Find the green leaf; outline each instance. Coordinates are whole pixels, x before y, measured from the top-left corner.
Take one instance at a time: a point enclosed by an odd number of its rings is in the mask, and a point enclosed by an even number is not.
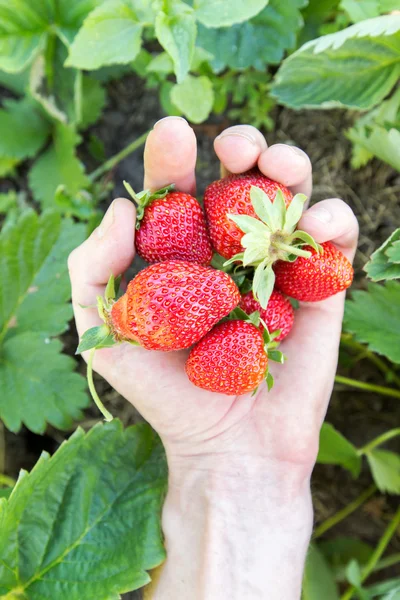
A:
[[[329,423],[323,423],[320,433],[320,444],[317,462],[323,464],[328,464],[339,465],[350,471],[354,477],[358,477],[361,469],[362,458],[357,454],[357,448],[351,443]]]
[[[370,18],[378,17],[380,13],[379,6],[379,0],[341,0],[340,7],[347,14],[353,24]]]
[[[374,480],[378,488],[383,492],[387,492],[393,494],[400,494],[400,455],[386,450],[373,450],[367,453],[367,459],[369,463]]]
[[[72,66],[82,69],[96,69],[106,65],[115,64],[123,64],[133,61],[140,49],[141,43],[141,36],[143,27],[139,21],[136,12],[132,9],[133,4],[122,0],[108,0],[91,12],[84,22],[82,27],[72,43],[67,61],[65,66]]]
[[[308,551],[303,580],[303,591],[302,600],[332,600],[339,600],[339,593],[332,573],[323,555],[315,544],[311,544]]]
[[[4,109],[0,109],[0,128],[1,132],[0,141],[0,156],[10,159],[17,159],[19,160],[34,156],[45,143],[50,131],[50,125],[41,115],[32,101],[28,99],[18,101],[14,100],[4,100]]]
[[[20,160],[18,159],[0,157],[0,177],[3,177],[9,174],[13,174],[15,170],[15,167],[19,164]]]
[[[375,124],[369,131],[365,131],[365,129],[354,127],[349,130],[346,135],[353,143],[361,147],[364,151],[368,153],[368,158],[375,156],[393,167],[400,172],[400,132],[394,128],[387,129]],[[355,164],[356,168],[359,165]]]
[[[384,285],[370,283],[367,291],[354,291],[351,296],[351,300],[346,300],[344,324],[345,331],[353,333],[357,341],[367,344],[370,350],[386,356],[393,362],[400,363],[400,346],[399,342],[400,332],[400,282],[389,281]]]
[[[23,95],[29,83],[29,70],[28,68],[23,71],[16,73],[9,73],[5,71],[0,71],[0,85],[8,89],[18,95]]]
[[[235,69],[246,69],[253,67],[259,70],[264,70],[266,64],[277,64],[282,60],[285,50],[294,48],[296,43],[296,34],[303,22],[300,9],[306,4],[306,0],[292,0],[288,2],[282,2],[278,0],[270,0],[269,5],[255,17],[249,21],[227,28],[214,29],[215,25],[211,24],[207,27],[199,26],[197,44],[209,52],[214,56],[211,64],[215,72],[219,72],[228,67]]]
[[[367,588],[372,598],[379,597],[383,594],[386,595],[379,600],[399,600],[400,588],[400,578],[394,578],[372,585]]]
[[[312,107],[331,108],[337,106],[345,106],[356,109],[368,109],[382,101],[398,80],[400,73],[400,15],[387,15],[364,21],[336,33],[325,36],[307,43],[285,60],[277,73],[271,92],[281,103],[294,108]]]
[[[161,73],[167,75],[173,73],[174,68],[174,64],[170,55],[166,52],[162,52],[157,55],[151,60],[147,66],[146,71],[149,72]]]
[[[169,13],[159,12],[156,19],[155,28],[156,35],[162,47],[167,51],[173,62],[176,76],[178,83],[183,82],[189,70],[193,58],[195,41],[197,32],[195,18],[189,6],[183,2],[173,2]]]
[[[82,335],[79,345],[76,351],[76,354],[79,354],[91,349],[101,346],[103,347],[104,343],[109,341],[110,333],[109,329],[105,324],[100,326],[96,326],[89,329]]]
[[[166,489],[167,469],[163,449],[158,438],[148,425],[137,425],[123,430],[120,422],[115,420],[111,423],[97,425],[86,434],[79,428],[51,457],[45,452],[30,473],[19,479],[9,500],[0,500],[0,522],[2,534],[0,541],[0,596],[32,598],[53,598],[59,600],[117,600],[122,593],[141,587],[151,580],[146,571],[160,564],[165,558],[160,525],[160,512]]]
[[[337,579],[342,579],[344,574],[344,570],[346,566],[352,559],[356,559],[359,564],[364,565],[368,562],[373,552],[373,547],[358,539],[346,537],[335,537],[334,539],[330,539],[319,543],[319,548],[330,565]]]
[[[17,195],[15,191],[13,190],[8,191],[10,192],[4,193],[0,193],[0,214],[4,214],[6,213],[13,208],[17,208]]]
[[[77,194],[82,188],[86,188],[89,184],[88,178],[84,173],[82,164],[77,157],[75,149],[79,139],[73,129],[59,122],[55,128],[54,139],[54,145],[51,147],[35,161],[29,173],[29,184],[32,190],[35,200],[41,203],[43,207],[55,207],[54,199],[57,188],[61,185],[65,186],[65,190],[72,195]]]
[[[69,427],[74,420],[81,417],[80,409],[87,405],[85,378],[73,372],[76,361],[61,354],[62,344],[49,338],[65,331],[72,316],[72,310],[69,303],[70,287],[67,272],[67,256],[74,247],[83,241],[85,233],[84,226],[67,220],[61,222],[59,214],[47,211],[38,217],[32,210],[24,212],[16,223],[3,228],[0,237],[0,271],[2,275],[2,285],[0,291],[0,362],[0,417],[9,429],[17,432],[23,422],[31,430],[42,433],[47,421],[60,428]]]
[[[351,560],[346,569],[346,576],[349,583],[354,586],[356,593],[359,600],[371,600],[370,596],[362,585],[362,572],[360,566],[356,560]]]
[[[0,488],[0,499],[3,498],[7,498],[9,497],[11,493],[13,488],[9,487],[5,488]]]
[[[90,125],[94,124],[100,117],[106,101],[106,93],[100,82],[89,76],[84,76],[82,79],[82,117],[79,123],[80,129],[85,129]]]
[[[192,123],[202,123],[208,116],[212,109],[214,96],[211,81],[207,76],[196,77],[190,75],[181,83],[173,86],[170,96],[173,103]]]
[[[194,8],[196,17],[200,22],[209,27],[227,27],[235,24],[244,22],[258,14],[267,4],[269,0],[237,0],[233,3],[226,2],[226,0],[194,0]]]
[[[71,3],[70,0],[58,0],[55,2],[53,0],[53,4],[56,9],[56,14],[57,28],[67,45],[72,42],[79,29],[81,28],[87,16],[97,7],[103,4],[104,0],[75,0]]]
[[[396,279],[400,278],[399,252],[400,234],[400,228],[397,228],[392,234],[371,256],[370,261],[365,265],[364,269],[369,277],[374,281]]]
[[[8,72],[15,72],[22,71],[33,59],[36,55],[44,49],[47,36],[48,24],[52,21],[53,13],[53,3],[40,0],[15,0],[11,3],[7,0],[0,0],[0,68]]]

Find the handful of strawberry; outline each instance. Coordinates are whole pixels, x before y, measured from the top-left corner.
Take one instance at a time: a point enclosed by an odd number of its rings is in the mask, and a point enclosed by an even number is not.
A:
[[[91,362],[94,350],[123,342],[139,345],[149,350],[170,351],[192,348],[186,364],[186,373],[193,384],[204,389],[229,395],[239,395],[255,391],[264,378],[270,390],[273,382],[269,369],[269,360],[283,362],[284,356],[276,347],[290,332],[295,319],[293,307],[286,296],[302,301],[319,301],[346,289],[352,283],[353,271],[350,263],[332,243],[317,244],[309,234],[296,228],[301,216],[306,196],[299,194],[293,197],[290,191],[282,185],[269,179],[255,169],[240,175],[232,175],[208,185],[204,199],[205,212],[193,196],[175,191],[169,186],[154,193],[146,191],[137,195],[125,184],[138,206],[136,245],[138,254],[152,264],[143,270],[128,284],[126,292],[117,299],[118,282],[111,277],[103,298],[98,298],[98,309],[104,325],[90,329],[83,336],[77,352],[92,350],[88,365],[89,385],[93,396],[108,420],[113,417],[102,406],[95,392],[91,375]],[[226,261],[220,269],[210,267],[214,248]]]

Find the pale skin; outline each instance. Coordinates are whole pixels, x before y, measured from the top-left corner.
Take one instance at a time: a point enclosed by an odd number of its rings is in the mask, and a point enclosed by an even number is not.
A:
[[[276,384],[270,393],[263,384],[255,395],[233,397],[212,393],[195,387],[187,378],[184,367],[188,352],[152,352],[126,344],[96,352],[93,368],[135,406],[160,435],[166,450],[169,468],[169,489],[161,518],[168,557],[148,596],[155,600],[205,600],[238,599],[298,600],[307,548],[312,530],[312,509],[310,493],[310,477],[316,459],[320,427],[327,409],[335,374],[345,294],[341,293],[323,302],[303,304],[297,312],[293,331],[280,347],[287,357],[285,365],[271,365]],[[100,322],[96,310],[80,306],[93,304],[97,295],[102,295],[109,276],[122,274],[134,260],[135,207],[128,199],[118,198],[111,205],[98,229],[70,255],[69,263],[74,311],[79,335]],[[257,165],[264,174],[290,187],[292,191],[310,195],[312,186],[311,164],[305,153],[299,149],[279,144],[269,146],[261,133],[249,125],[230,127],[215,139],[214,148],[224,172],[239,173]],[[193,131],[184,119],[169,117],[158,122],[148,137],[144,153],[145,173],[144,188],[156,189],[173,182],[180,191],[195,193],[196,138]],[[352,261],[358,236],[357,221],[350,208],[340,200],[335,198],[322,201],[305,211],[299,226],[321,243],[330,240]]]

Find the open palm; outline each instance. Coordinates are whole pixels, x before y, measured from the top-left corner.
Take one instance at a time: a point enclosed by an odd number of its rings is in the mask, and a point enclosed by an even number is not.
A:
[[[160,434],[170,458],[214,453],[219,454],[241,453],[311,466],[315,460],[319,429],[327,407],[334,379],[344,303],[344,292],[322,302],[302,305],[296,313],[293,330],[280,347],[287,357],[285,365],[271,365],[276,384],[270,393],[263,383],[256,394],[234,397],[208,392],[195,387],[187,378],[184,367],[188,352],[153,352],[125,344],[96,352],[94,367],[115,389],[131,402]],[[131,201],[121,198],[114,201],[100,226],[89,239],[71,254],[69,261],[74,311],[79,334],[100,323],[95,309],[82,309],[82,305],[93,304],[97,295],[102,295],[110,273],[118,275],[129,267],[134,257],[135,210]],[[295,192],[311,193],[311,165],[307,156],[299,149],[279,144],[269,147],[260,132],[248,125],[229,127],[215,141],[215,150],[225,172],[239,173],[257,165],[264,174],[288,186]],[[145,187],[155,189],[174,181],[178,190],[194,193],[195,189],[196,140],[193,131],[184,120],[171,117],[158,122],[148,138],[145,151]],[[353,259],[358,233],[357,222],[350,208],[339,199],[328,199],[305,211],[300,226],[321,243],[331,239],[349,259]]]

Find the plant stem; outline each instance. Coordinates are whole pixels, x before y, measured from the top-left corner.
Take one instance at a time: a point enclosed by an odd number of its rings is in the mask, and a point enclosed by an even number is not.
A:
[[[341,342],[342,344],[359,352],[366,358],[375,364],[381,372],[385,374],[390,376],[399,388],[400,386],[400,378],[382,359],[372,352],[364,345],[355,341],[349,334],[341,334]]]
[[[363,447],[357,451],[360,456],[366,454],[372,450],[376,447],[382,444],[391,439],[400,435],[400,428],[396,428],[386,432],[374,439]]]
[[[396,553],[389,556],[379,561],[376,565],[374,569],[374,572],[388,568],[397,564],[400,563],[400,553]]]
[[[356,388],[378,393],[384,395],[400,399],[400,390],[396,390],[391,388],[386,387],[359,381],[349,378],[338,375],[335,376],[335,382],[350,386]]]
[[[400,524],[400,507],[394,517],[387,527],[380,540],[375,550],[361,572],[361,584],[365,581],[373,571]],[[342,595],[341,600],[351,600],[356,589],[352,586]]]
[[[130,154],[143,145],[150,131],[148,131],[132,142],[128,146],[112,157],[110,158],[104,163],[89,175],[89,179],[93,182],[100,178],[103,174],[109,171]]]
[[[2,474],[0,474],[0,485],[3,485],[9,487],[13,487],[16,483],[16,481],[12,478],[6,475]]]
[[[342,521],[356,510],[370,498],[377,491],[377,487],[373,484],[365,490],[362,494],[349,504],[341,510],[336,513],[327,519],[316,528],[313,535],[313,539],[317,539],[330,529]]]
[[[74,102],[75,122],[78,126],[81,123],[82,119],[82,71],[78,70],[75,77],[74,86]]]
[[[89,388],[92,398],[107,422],[113,421],[113,416],[105,407],[98,395],[95,388],[93,378],[93,360],[96,348],[92,348],[90,352],[87,365],[87,379]]]

